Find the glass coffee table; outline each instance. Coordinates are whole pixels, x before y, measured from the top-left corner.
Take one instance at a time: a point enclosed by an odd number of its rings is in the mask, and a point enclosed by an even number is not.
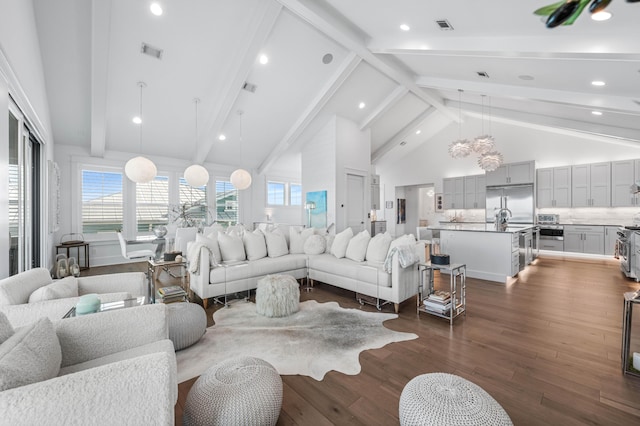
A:
[[[142,305],[146,304],[147,298],[144,296],[138,296],[140,297],[127,299],[119,301],[109,302],[102,303],[96,313],[125,308],[130,307],[142,306]],[[76,316],[76,308],[74,305],[62,318],[70,318]]]

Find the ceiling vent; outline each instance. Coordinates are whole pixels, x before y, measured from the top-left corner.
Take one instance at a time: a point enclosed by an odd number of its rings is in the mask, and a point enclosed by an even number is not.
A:
[[[405,141],[401,141],[400,144],[400,146],[404,146],[408,143]]]
[[[489,76],[487,72],[482,71],[478,71],[477,74],[479,77],[488,78],[489,78]]]
[[[245,82],[242,87],[242,89],[248,91],[252,93],[255,93],[257,86],[248,82]]]
[[[160,49],[143,42],[141,46],[141,53],[148,55],[157,59],[162,59],[163,51],[163,49]]]
[[[447,19],[442,19],[441,20],[437,20],[435,21],[441,30],[454,30],[454,29]]]

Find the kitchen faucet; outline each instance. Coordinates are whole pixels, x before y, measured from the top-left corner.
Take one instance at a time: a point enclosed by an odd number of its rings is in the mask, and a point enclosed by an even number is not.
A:
[[[499,209],[495,215],[495,222],[496,230],[500,230],[503,231],[507,229],[508,223],[508,218],[512,217],[512,213],[510,209],[504,207]],[[508,216],[507,215],[508,212]]]

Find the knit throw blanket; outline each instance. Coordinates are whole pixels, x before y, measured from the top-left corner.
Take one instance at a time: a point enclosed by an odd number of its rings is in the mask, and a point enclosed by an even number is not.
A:
[[[205,244],[201,242],[192,242],[187,251],[187,258],[189,262],[189,271],[195,274],[199,274],[200,269],[201,251],[204,250],[208,253],[210,266],[214,264],[214,258],[212,250]]]
[[[420,260],[413,247],[409,245],[401,245],[403,246],[394,247],[388,254],[383,265],[383,270],[388,273],[392,273],[392,259],[394,254],[397,253],[400,266],[403,268],[410,266],[416,263]]]

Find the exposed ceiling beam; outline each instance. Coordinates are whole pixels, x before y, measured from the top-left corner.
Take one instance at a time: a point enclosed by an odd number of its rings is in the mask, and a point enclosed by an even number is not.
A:
[[[259,175],[265,173],[278,157],[295,142],[331,98],[361,62],[361,58],[351,52],[343,61],[340,66],[326,83],[313,100],[302,113],[275,148],[271,152],[267,158],[262,162],[257,171]]]
[[[384,114],[400,100],[409,92],[407,88],[403,86],[398,86],[381,102],[378,105],[359,125],[361,131],[370,126],[379,118]]]
[[[379,148],[371,154],[371,162],[374,163],[381,159],[394,148],[398,146],[406,138],[412,133],[432,114],[436,111],[433,107],[429,107],[399,131]]]
[[[111,12],[112,0],[92,0],[91,9],[91,97],[91,137],[90,148],[91,156],[98,157],[104,157],[106,142],[106,115],[108,68]]]
[[[260,7],[256,9],[249,26],[254,31],[247,33],[235,55],[231,60],[225,78],[216,85],[215,93],[212,94],[211,99],[219,99],[206,116],[212,118],[206,123],[204,135],[198,138],[198,148],[192,161],[199,164],[205,161],[210,152],[240,93],[243,84],[250,72],[260,51],[263,47],[274,26],[283,7],[275,2],[259,2]]]
[[[376,55],[369,50],[364,36],[347,24],[340,18],[325,9],[316,2],[309,0],[277,0],[292,12],[343,46],[359,55],[364,60],[389,78],[402,85],[422,100],[436,108],[453,121],[458,122],[458,115],[445,106],[442,99],[434,92],[419,87],[415,82],[415,76],[409,74],[383,56]]]

